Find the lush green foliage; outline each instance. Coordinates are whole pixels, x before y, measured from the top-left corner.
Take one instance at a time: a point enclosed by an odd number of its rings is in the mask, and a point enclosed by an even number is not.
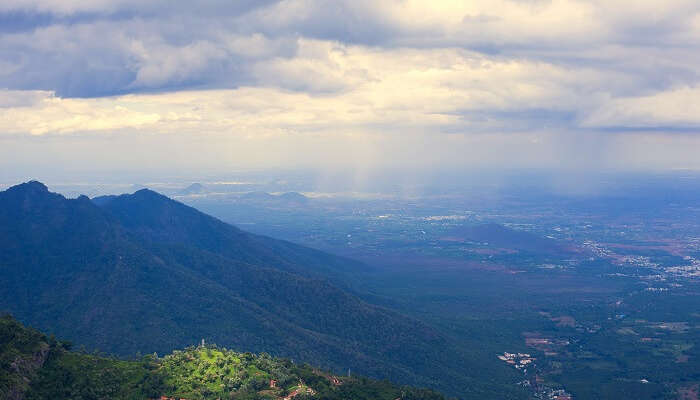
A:
[[[47,339],[44,335],[36,331],[22,327],[17,321],[8,316],[1,316],[0,321],[0,398],[12,398],[27,390],[27,380],[33,377],[43,362],[48,348]]]
[[[8,382],[15,384],[21,380],[28,388],[25,398],[29,400],[52,399],[88,400],[95,399],[156,399],[162,396],[191,399],[279,399],[289,396],[299,399],[423,399],[440,400],[444,397],[430,390],[400,387],[386,381],[380,381],[359,377],[337,377],[306,365],[298,366],[287,359],[274,358],[267,354],[240,353],[213,345],[190,347],[160,358],[155,355],[144,356],[141,360],[129,361],[92,354],[69,351],[67,344],[51,339],[32,329],[25,328],[10,316],[0,318],[0,355],[3,361],[1,373],[3,398],[8,398]],[[4,361],[30,357],[41,348],[47,349],[45,363],[38,365],[31,376],[19,374]]]
[[[247,353],[239,353],[213,346],[187,348],[183,351],[176,351],[160,360],[161,371],[165,377],[167,391],[170,396],[192,399],[223,398],[275,398],[284,397],[296,392],[301,393],[294,397],[298,400],[305,398],[336,399],[359,399],[393,400],[398,398],[407,399],[444,399],[441,395],[431,390],[397,386],[387,381],[379,381],[362,377],[337,377],[307,365],[297,366],[287,359],[276,359],[265,353],[258,355]],[[270,385],[274,379],[274,388]]]
[[[163,388],[163,378],[158,369],[158,364],[148,359],[140,362],[126,361],[90,354],[71,352],[59,347],[54,347],[46,364],[40,371],[27,394],[27,400],[56,399],[73,399],[77,400],[100,399],[139,399],[156,398],[161,395]]]

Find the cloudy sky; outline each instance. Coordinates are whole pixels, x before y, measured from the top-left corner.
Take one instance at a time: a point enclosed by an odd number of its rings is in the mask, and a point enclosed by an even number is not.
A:
[[[368,169],[384,167],[541,168],[564,170],[601,169],[630,170],[700,168],[700,3],[696,0],[504,0],[475,1],[255,0],[224,1],[126,0],[7,0],[0,2],[0,169],[40,173],[44,171],[92,169],[103,171],[178,169],[224,171],[234,168],[295,167]]]

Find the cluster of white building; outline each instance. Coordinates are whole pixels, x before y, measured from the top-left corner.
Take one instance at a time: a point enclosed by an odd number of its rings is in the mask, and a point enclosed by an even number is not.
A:
[[[527,353],[512,353],[504,352],[503,355],[496,356],[501,360],[513,366],[517,369],[522,369],[532,363],[536,359]]]

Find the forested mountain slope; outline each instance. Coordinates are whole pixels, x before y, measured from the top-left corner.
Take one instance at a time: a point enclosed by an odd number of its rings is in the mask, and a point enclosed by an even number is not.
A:
[[[454,393],[478,389],[480,383],[469,377],[470,360],[444,336],[423,323],[366,302],[326,277],[336,272],[364,268],[361,264],[286,242],[250,234],[151,191],[142,190],[134,194],[91,200],[83,196],[72,200],[50,192],[39,182],[28,182],[0,193],[0,308],[16,315],[19,320],[91,348],[122,355],[157,352],[165,353],[203,339],[246,351],[267,352],[337,370],[351,368],[357,372],[396,381],[442,388]]]

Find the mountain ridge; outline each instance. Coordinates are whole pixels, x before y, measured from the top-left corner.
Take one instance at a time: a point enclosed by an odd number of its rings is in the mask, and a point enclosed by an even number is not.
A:
[[[452,390],[470,380],[458,372],[462,358],[447,338],[427,325],[384,308],[370,304],[326,278],[361,264],[285,242],[250,234],[150,190],[92,201],[83,196],[72,200],[50,192],[36,182],[0,191],[0,265],[7,278],[0,282],[0,309],[7,309],[23,321],[90,347],[120,354],[164,352],[204,339],[251,351],[263,351],[307,361],[332,369],[349,367],[368,375],[435,387],[444,387],[443,379],[453,383]]]

